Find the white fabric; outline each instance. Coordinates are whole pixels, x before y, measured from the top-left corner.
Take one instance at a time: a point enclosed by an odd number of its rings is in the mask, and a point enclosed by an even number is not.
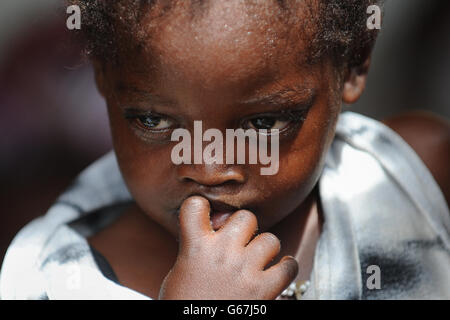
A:
[[[450,213],[441,191],[425,166],[409,146],[394,132],[375,120],[350,112],[340,114],[335,138],[327,156],[326,164],[319,182],[319,187],[324,214],[324,227],[317,246],[311,280],[311,285],[304,297],[308,299],[430,299],[434,298],[450,299]],[[58,199],[45,216],[35,219],[18,233],[8,249],[0,274],[0,299],[151,299],[142,294],[113,282],[104,276],[95,261],[85,237],[102,227],[102,219],[95,222],[83,219],[100,210],[133,201],[120,175],[115,155],[111,152],[93,164],[80,175],[72,186]],[[381,273],[381,289],[368,289],[366,284],[368,276],[367,268],[370,264],[379,266]],[[103,220],[112,219],[110,214],[103,214]]]

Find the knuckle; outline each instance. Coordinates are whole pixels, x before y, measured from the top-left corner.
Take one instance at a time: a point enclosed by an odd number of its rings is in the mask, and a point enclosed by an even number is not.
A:
[[[283,267],[281,268],[286,276],[287,276],[287,278],[291,279],[295,278],[298,272],[298,265],[297,261],[293,258],[291,257],[289,257],[284,260],[282,265]]]
[[[278,250],[280,250],[281,246],[281,242],[280,241],[273,233],[265,232],[260,235],[261,239],[269,245],[274,248]]]
[[[256,223],[257,221],[257,219],[255,215],[251,212],[247,210],[240,210],[235,213],[236,217],[236,218],[239,222]]]

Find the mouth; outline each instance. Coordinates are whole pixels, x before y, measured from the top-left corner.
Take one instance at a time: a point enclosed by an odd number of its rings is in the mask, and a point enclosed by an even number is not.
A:
[[[220,201],[214,201],[208,200],[210,203],[211,210],[210,211],[210,219],[212,228],[216,231],[222,227],[227,221],[233,213],[239,210],[239,208],[232,206]]]
[[[210,205],[210,220],[212,228],[216,231],[221,228],[225,224],[232,214],[240,209],[240,208],[233,206],[221,201],[213,200],[209,199],[209,198],[202,195],[205,199],[207,199]],[[180,207],[177,207],[173,212],[178,216],[180,211]]]

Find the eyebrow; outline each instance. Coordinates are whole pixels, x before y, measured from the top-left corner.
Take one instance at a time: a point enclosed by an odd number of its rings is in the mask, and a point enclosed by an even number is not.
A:
[[[117,92],[118,91],[123,92],[130,92],[134,94],[134,98],[138,100],[141,102],[149,103],[153,105],[159,105],[172,106],[172,107],[177,105],[176,102],[171,101],[160,96],[140,89],[136,87],[128,85],[120,84],[116,87]]]
[[[295,87],[285,87],[278,91],[252,97],[240,102],[244,106],[256,105],[279,106],[286,106],[303,105],[307,105],[311,103],[314,98],[316,94],[316,90],[311,88],[301,87],[293,88]]]
[[[306,106],[312,103],[316,94],[316,90],[314,89],[303,87],[293,87],[287,86],[275,92],[266,93],[262,95],[257,95],[239,102],[240,105],[245,106],[260,106],[262,105],[280,107],[289,107],[301,105]],[[137,94],[136,98],[142,102],[144,102],[156,105],[176,106],[177,103],[163,98],[159,96],[130,85],[119,84],[116,88],[116,90],[130,92]]]

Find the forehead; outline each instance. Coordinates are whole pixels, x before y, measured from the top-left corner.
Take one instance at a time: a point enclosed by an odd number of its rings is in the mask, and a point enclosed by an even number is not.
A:
[[[295,6],[281,6],[278,1],[247,1],[233,0],[229,1],[176,1],[169,9],[165,8],[158,2],[142,16],[139,26],[140,32],[138,59],[133,51],[134,71],[148,73],[148,69],[157,70],[166,76],[182,78],[190,81],[203,83],[203,85],[215,86],[225,80],[230,83],[241,83],[244,78],[255,78],[272,77],[288,64],[301,64],[308,52],[308,41],[311,37],[312,28],[308,26],[311,9],[307,1],[294,1]]]

